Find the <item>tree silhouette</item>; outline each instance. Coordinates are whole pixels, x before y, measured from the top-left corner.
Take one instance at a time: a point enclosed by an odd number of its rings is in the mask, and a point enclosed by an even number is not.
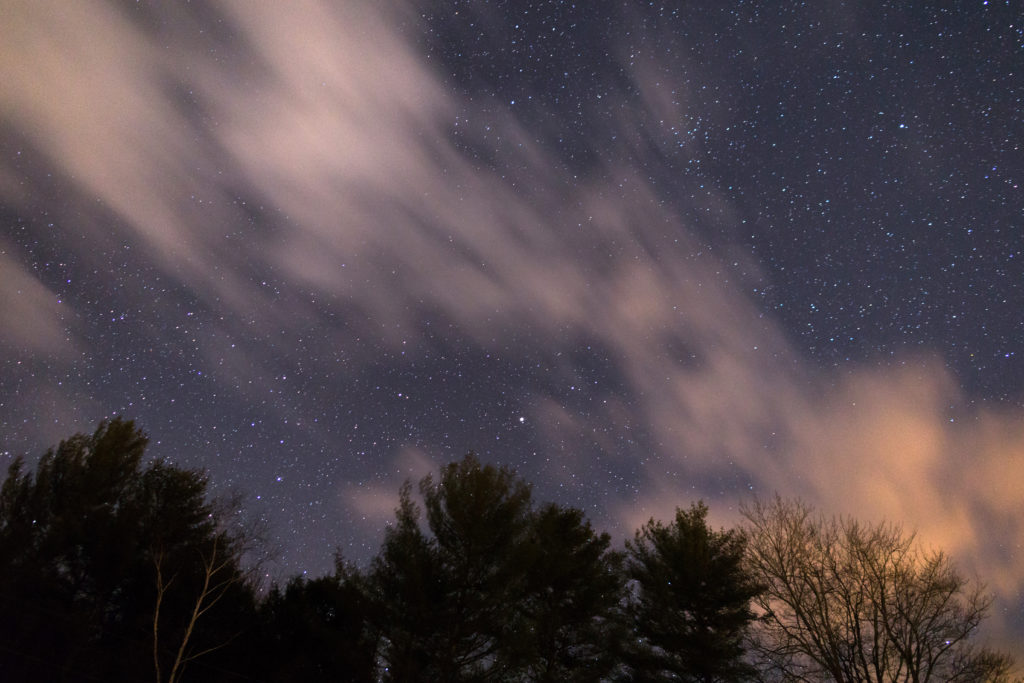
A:
[[[22,459],[13,461],[0,492],[0,612],[0,668],[6,680],[36,680],[40,678],[85,679],[176,678],[185,662],[220,644],[238,630],[222,616],[250,609],[254,600],[240,567],[241,535],[224,527],[225,515],[206,501],[206,478],[199,472],[177,468],[159,461],[142,466],[147,439],[130,421],[115,419],[101,424],[92,435],[75,435],[44,454],[33,473],[25,471]]]
[[[922,552],[913,536],[892,523],[864,524],[848,518],[816,518],[807,505],[776,498],[767,502],[760,501],[744,509],[751,540],[749,555],[751,569],[768,587],[757,603],[765,618],[757,630],[756,647],[761,669],[767,679],[856,682],[1007,681],[1012,663],[1010,658],[971,643],[992,601],[981,585],[968,581],[942,552]]]
[[[386,679],[395,680],[467,681],[472,680],[595,680],[614,666],[614,646],[621,623],[619,610],[622,583],[616,554],[609,552],[609,536],[595,534],[579,510],[549,504],[534,512],[529,486],[508,469],[482,464],[471,454],[443,469],[437,482],[430,475],[420,482],[428,529],[422,529],[409,484],[402,488],[396,523],[386,531],[384,544],[370,575],[378,599]]]
[[[610,536],[606,533],[596,534],[581,510],[548,503],[533,514],[529,533],[517,563],[526,579],[523,597],[518,605],[516,627],[508,642],[513,657],[518,656],[519,668],[526,681],[600,681],[618,665],[625,628],[622,606],[624,583],[621,568],[621,554],[610,550]]]
[[[258,665],[253,672],[254,676],[264,681],[353,682],[376,680],[376,641],[371,626],[371,606],[364,576],[337,559],[335,574],[314,579],[292,578],[284,588],[273,587],[260,607],[257,634],[250,639],[248,657]]]
[[[386,528],[380,551],[363,572],[336,558],[334,574],[314,579],[296,578],[258,598],[244,561],[260,534],[239,524],[240,498],[210,500],[205,474],[159,461],[144,462],[147,437],[128,420],[115,419],[63,441],[43,455],[32,472],[15,458],[0,489],[0,677],[5,681],[96,680],[440,681],[833,681],[842,682],[1009,681],[1012,660],[973,642],[992,601],[981,586],[964,578],[942,552],[925,552],[898,525],[816,517],[806,505],[777,498],[745,507],[746,527],[712,531],[703,502],[678,510],[669,524],[651,519],[616,553],[607,534],[595,532],[581,510],[552,503],[535,506],[530,486],[510,469],[482,463],[472,453],[420,481],[401,487],[395,521]]]
[[[744,638],[754,618],[750,603],[764,588],[747,571],[744,561],[746,538],[739,530],[714,531],[706,525],[707,508],[701,501],[687,510],[677,509],[674,521],[668,525],[652,520],[645,524],[627,544],[626,574],[636,585],[631,614],[637,640],[628,659],[635,676],[643,680],[676,680],[702,682],[748,680],[754,671],[745,660]]]
[[[508,663],[500,654],[501,643],[510,635],[515,606],[523,591],[523,580],[514,562],[528,531],[531,500],[530,488],[508,469],[481,465],[473,454],[442,469],[438,483],[429,475],[420,482],[430,537],[419,527],[419,511],[411,498],[411,486],[402,487],[396,524],[387,530],[381,554],[376,560],[371,574],[381,602],[383,653],[387,675],[393,680],[426,680],[449,681],[499,679]]]

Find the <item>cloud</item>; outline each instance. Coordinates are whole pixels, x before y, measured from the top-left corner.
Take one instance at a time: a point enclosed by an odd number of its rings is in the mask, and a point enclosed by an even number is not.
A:
[[[19,361],[26,361],[38,354],[66,360],[75,353],[75,345],[70,338],[70,325],[63,320],[69,313],[58,295],[44,285],[15,259],[0,240],[0,318],[4,323],[0,328],[0,341]]]
[[[366,522],[365,528],[375,530],[372,539],[379,542],[378,530],[382,529],[393,520],[398,501],[397,492],[406,481],[413,483],[413,496],[419,501],[416,485],[423,477],[438,470],[439,463],[422,450],[413,448],[403,448],[397,456],[389,472],[381,473],[376,482],[347,482],[339,488],[339,507],[353,513]]]
[[[174,142],[186,137],[182,123],[175,118],[160,87],[160,72],[175,55],[165,56],[108,3],[87,0],[69,7],[53,2],[17,2],[5,12],[0,59],[5,65],[3,84],[0,88],[4,117],[49,156],[50,162],[75,179],[85,192],[97,197],[132,223],[133,227],[158,249],[180,256],[182,232],[188,227],[175,219],[177,195],[192,182],[189,170],[177,162]]]

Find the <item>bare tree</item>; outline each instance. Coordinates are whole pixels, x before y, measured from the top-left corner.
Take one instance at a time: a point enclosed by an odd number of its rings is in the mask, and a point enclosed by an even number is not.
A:
[[[232,587],[244,581],[244,575],[239,571],[238,562],[239,552],[222,533],[213,538],[209,548],[199,552],[199,564],[201,568],[201,582],[195,593],[176,651],[175,657],[166,678],[167,683],[174,683],[179,679],[185,664],[226,645],[226,640],[196,651],[190,648],[198,620],[216,606]],[[153,651],[157,682],[163,683],[160,661],[160,626],[161,608],[165,595],[176,575],[164,578],[163,571],[164,554],[158,551],[154,555],[157,595],[153,618]]]
[[[265,530],[260,522],[240,521],[238,513],[242,506],[242,495],[237,493],[199,509],[206,515],[198,535],[183,544],[179,538],[177,552],[167,552],[171,544],[159,539],[151,548],[156,594],[152,623],[153,658],[157,683],[174,683],[180,679],[186,664],[227,645],[238,633],[225,634],[211,642],[197,643],[197,627],[200,621],[228,596],[237,598],[245,593],[244,587],[253,585],[261,560],[252,554],[262,548]],[[175,609],[169,626],[163,608],[173,584],[177,589],[173,601]],[[161,658],[168,658],[173,653],[165,678]],[[163,639],[173,641],[165,654]]]
[[[752,574],[769,588],[756,601],[763,616],[755,632],[753,651],[767,680],[863,682],[1008,681],[1013,662],[1009,657],[971,643],[992,602],[984,587],[965,578],[943,552],[926,552],[899,525],[887,523],[867,525],[848,518],[825,518],[815,515],[807,505],[777,497],[769,502],[758,501],[742,510],[748,521],[748,557]]]

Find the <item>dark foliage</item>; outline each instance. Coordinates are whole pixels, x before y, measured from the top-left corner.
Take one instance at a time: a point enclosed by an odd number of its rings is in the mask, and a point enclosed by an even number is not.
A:
[[[427,519],[427,530],[420,527],[418,510],[411,498],[411,485],[403,488],[395,525],[387,530],[381,555],[375,560],[371,578],[379,603],[385,679],[395,680],[471,681],[480,680],[596,680],[610,671],[621,622],[618,611],[622,593],[617,554],[609,552],[609,536],[595,534],[580,511],[547,504],[535,512],[529,487],[508,469],[481,465],[473,455],[446,467],[437,483],[429,476],[420,483]]]
[[[548,503],[533,515],[530,533],[522,551],[526,579],[525,596],[519,607],[517,627],[518,669],[531,681],[595,681],[607,676],[617,666],[625,637],[625,622],[622,610],[623,584],[620,554],[609,551],[610,537],[606,533],[596,534],[580,510]]]
[[[619,553],[611,549],[609,535],[595,532],[581,510],[550,503],[535,506],[530,486],[509,469],[483,464],[472,454],[419,481],[419,505],[410,482],[401,488],[395,521],[386,528],[380,552],[364,573],[337,559],[333,575],[312,579],[298,577],[258,597],[243,563],[257,536],[235,524],[240,500],[210,501],[204,474],[158,461],[143,464],[146,438],[129,420],[103,422],[92,435],[74,435],[46,453],[32,473],[17,458],[0,489],[0,678],[4,681],[439,681],[671,681],[820,680],[1009,680],[1010,658],[969,643],[990,602],[986,595],[959,575],[943,554],[920,554],[896,526],[816,521],[801,505],[758,505],[747,511],[752,537],[739,529],[712,531],[703,502],[679,511],[669,525],[651,519]],[[873,660],[847,658],[851,645],[871,640]],[[906,613],[931,615],[924,621],[908,621]]]
[[[674,521],[668,526],[650,519],[627,545],[627,575],[635,584],[635,597],[631,609],[636,638],[627,659],[635,677],[644,680],[670,680],[706,683],[749,680],[754,672],[745,659],[744,639],[755,617],[750,602],[765,589],[749,574],[744,562],[746,539],[739,530],[713,531],[706,523],[707,507],[699,502],[686,511],[677,509]]]
[[[206,479],[199,473],[156,462],[141,466],[147,438],[129,421],[117,419],[101,424],[92,435],[76,435],[44,454],[33,475],[18,458],[10,467],[0,495],[0,667],[4,680],[155,680],[157,656],[167,680],[191,655],[229,642],[252,612],[253,596],[243,582],[237,555],[237,539],[219,527],[217,511],[205,501]],[[218,608],[205,613],[185,637],[196,600],[202,594],[205,576],[203,561],[215,546],[222,551],[214,578]],[[156,631],[160,635],[158,652],[154,653],[154,616],[158,593],[157,566],[161,565],[166,584],[165,598]]]
[[[259,662],[252,676],[267,681],[295,681],[318,682],[369,681],[375,678],[376,656],[375,638],[370,626],[370,604],[363,577],[339,562],[335,574],[310,580],[297,577],[288,582],[284,589],[274,586],[260,606],[257,631],[251,635],[248,643],[252,650],[250,663]]]

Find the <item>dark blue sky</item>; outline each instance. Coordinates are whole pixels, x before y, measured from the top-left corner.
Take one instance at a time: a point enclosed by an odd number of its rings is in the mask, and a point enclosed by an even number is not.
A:
[[[14,2],[0,27],[0,426],[4,457],[30,455],[115,413],[136,419],[153,439],[152,454],[208,469],[214,486],[247,490],[252,513],[268,518],[281,551],[278,573],[327,571],[335,546],[362,562],[374,552],[400,485],[474,449],[487,461],[510,464],[536,485],[537,497],[582,506],[597,525],[622,537],[642,522],[703,497],[719,524],[737,522],[736,505],[756,494],[799,495],[822,510],[901,520],[981,574],[998,594],[996,622],[1020,625],[1024,579],[1024,290],[1023,20],[1018,3],[974,2],[943,9],[915,3],[301,2],[282,7],[231,3],[84,2]]]

